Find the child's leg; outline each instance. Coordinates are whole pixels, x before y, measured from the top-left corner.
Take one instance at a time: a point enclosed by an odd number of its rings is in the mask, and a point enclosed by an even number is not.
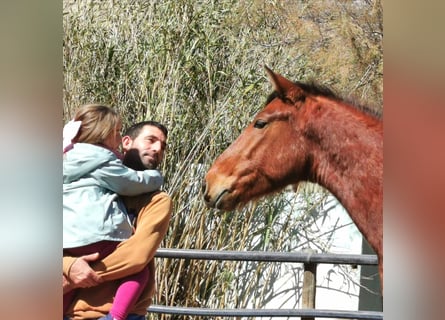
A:
[[[121,284],[117,290],[112,307],[110,313],[113,317],[113,319],[121,320],[125,320],[130,310],[134,305],[148,282],[149,274],[149,270],[147,266],[143,270],[138,273],[128,277],[126,277],[122,280]]]
[[[117,245],[121,242],[113,241],[109,241],[103,240],[105,241],[101,241],[80,247],[72,248],[64,248],[63,251],[64,256],[80,257],[86,255],[98,252],[99,256],[98,260],[100,260],[107,256],[116,249]]]

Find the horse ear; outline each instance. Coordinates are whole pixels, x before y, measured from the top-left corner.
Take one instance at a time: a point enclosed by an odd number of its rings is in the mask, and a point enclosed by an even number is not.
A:
[[[301,99],[302,93],[303,95],[303,90],[294,83],[279,74],[275,73],[269,68],[266,66],[264,66],[269,79],[274,89],[280,96],[288,98],[292,101],[295,102]]]

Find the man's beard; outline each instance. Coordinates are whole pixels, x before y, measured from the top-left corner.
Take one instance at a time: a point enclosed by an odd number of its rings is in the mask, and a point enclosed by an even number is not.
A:
[[[146,169],[156,169],[158,167],[158,163],[155,161],[150,161],[143,164],[141,165]]]
[[[125,154],[124,158],[123,163],[130,168],[140,171],[150,169],[155,169],[157,168],[159,163],[154,159],[145,163],[142,162],[141,157],[137,149],[129,149]]]

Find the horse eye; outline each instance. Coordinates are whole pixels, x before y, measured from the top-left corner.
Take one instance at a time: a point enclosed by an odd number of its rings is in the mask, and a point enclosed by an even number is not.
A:
[[[267,122],[263,120],[257,120],[254,125],[254,128],[258,128],[260,129],[264,128],[267,124]]]

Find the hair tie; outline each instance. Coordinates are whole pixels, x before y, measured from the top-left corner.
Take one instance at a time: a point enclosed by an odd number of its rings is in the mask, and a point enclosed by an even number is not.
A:
[[[81,125],[81,121],[77,121],[71,120],[64,126],[63,131],[63,152],[66,152],[68,147],[72,146],[72,140],[78,133]]]

